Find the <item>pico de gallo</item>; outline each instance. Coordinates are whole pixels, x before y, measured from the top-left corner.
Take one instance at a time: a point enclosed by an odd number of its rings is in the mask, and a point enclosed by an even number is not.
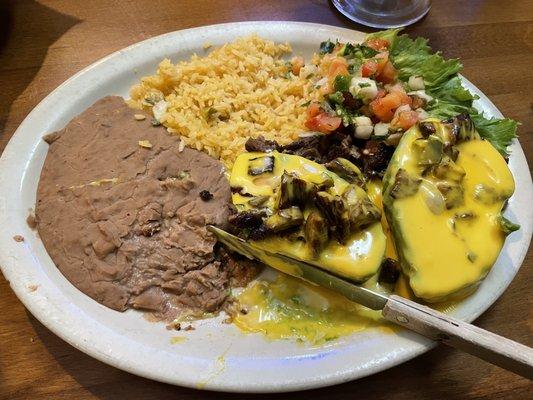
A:
[[[340,129],[352,130],[354,136],[359,139],[379,138],[391,141],[399,140],[399,134],[407,130],[418,121],[428,116],[425,107],[433,98],[424,91],[424,78],[413,75],[405,82],[398,80],[398,72],[389,58],[390,41],[379,38],[372,38],[360,44],[354,44],[328,41],[320,43],[320,53],[315,56],[310,64],[306,65],[302,57],[294,57],[291,61],[291,73],[306,78],[312,78],[316,95],[307,106],[307,117],[305,124],[307,129],[327,134]]]

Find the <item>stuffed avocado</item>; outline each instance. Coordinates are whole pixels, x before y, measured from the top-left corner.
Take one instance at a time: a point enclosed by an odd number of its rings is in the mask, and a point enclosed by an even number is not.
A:
[[[273,151],[269,153],[251,152],[241,154],[235,161],[230,180],[233,193],[233,202],[239,212],[230,221],[239,228],[239,232],[261,249],[288,255],[314,264],[342,276],[361,282],[376,274],[384,258],[386,239],[380,224],[381,211],[369,198],[365,190],[364,179],[359,169],[347,160],[338,158],[324,166],[299,156]]]
[[[409,277],[410,286],[418,297],[431,302],[443,300],[451,296],[463,294],[474,288],[486,275],[496,260],[504,243],[506,234],[518,228],[502,216],[502,209],[514,191],[514,180],[504,158],[488,141],[481,139],[469,117],[464,114],[445,121],[428,119],[411,128],[403,137],[392,158],[383,180],[383,202],[386,215],[391,228],[404,273]]]

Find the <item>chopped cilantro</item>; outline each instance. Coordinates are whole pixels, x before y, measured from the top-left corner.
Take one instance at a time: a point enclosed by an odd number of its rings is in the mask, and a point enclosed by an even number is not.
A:
[[[378,51],[377,51],[372,48],[365,45],[360,45],[359,47],[364,58],[371,58],[378,54]]]
[[[358,48],[350,43],[347,43],[342,46],[338,53],[341,56],[348,56],[353,55],[356,51],[357,49]]]
[[[334,84],[334,89],[337,91],[343,92],[344,91],[348,91],[350,86],[351,78],[349,75],[338,75],[335,77]]]
[[[356,73],[361,66],[363,64],[358,60],[353,59],[355,60],[349,60],[351,61],[348,66],[348,72],[352,75]]]
[[[320,45],[319,50],[320,54],[324,54],[331,53],[335,47],[335,44],[328,39],[329,40],[320,43]]]
[[[342,104],[344,101],[344,97],[341,91],[337,91],[334,93],[329,95],[328,97],[328,101],[332,104]]]

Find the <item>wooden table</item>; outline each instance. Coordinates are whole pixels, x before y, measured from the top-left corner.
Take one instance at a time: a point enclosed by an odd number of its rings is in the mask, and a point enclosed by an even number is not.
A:
[[[217,23],[252,20],[290,20],[316,22],[367,30],[343,18],[326,0],[283,0],[277,1],[223,0],[211,1],[204,0],[88,1],[60,0],[54,1],[9,0],[0,2],[0,87],[2,94],[0,105],[0,153],[21,121],[42,98],[71,75],[105,55],[138,41],[170,31]],[[486,94],[506,116],[521,121],[520,140],[530,161],[533,156],[533,121],[532,108],[533,76],[533,0],[501,1],[497,0],[435,1],[428,17],[406,30],[411,34],[428,37],[433,48],[441,49],[447,57],[460,57],[464,64],[464,74]],[[51,333],[26,311],[10,289],[4,278],[0,279],[0,399],[48,398],[53,399],[231,399],[252,397],[204,392],[165,385],[137,377],[105,365],[76,350]],[[448,348],[441,347],[402,365],[355,382],[299,394],[260,396],[256,398],[326,399],[333,398],[385,399],[496,398],[522,399],[533,398],[533,386],[526,380]],[[476,323],[482,327],[532,346],[531,285],[533,275],[533,253],[531,249],[520,271],[506,292]]]

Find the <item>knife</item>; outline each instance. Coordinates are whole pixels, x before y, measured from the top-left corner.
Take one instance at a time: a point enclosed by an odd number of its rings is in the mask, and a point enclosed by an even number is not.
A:
[[[208,226],[208,230],[215,234],[218,240],[230,249],[250,259],[256,259],[282,272],[316,285],[323,286],[340,294],[352,301],[374,310],[381,310],[384,318],[389,321],[418,333],[432,340],[446,344],[529,379],[533,379],[533,349],[526,346],[467,323],[400,296],[394,295],[387,296],[360,286],[346,279],[337,276],[312,264],[285,255],[264,250],[255,245],[214,226]]]

